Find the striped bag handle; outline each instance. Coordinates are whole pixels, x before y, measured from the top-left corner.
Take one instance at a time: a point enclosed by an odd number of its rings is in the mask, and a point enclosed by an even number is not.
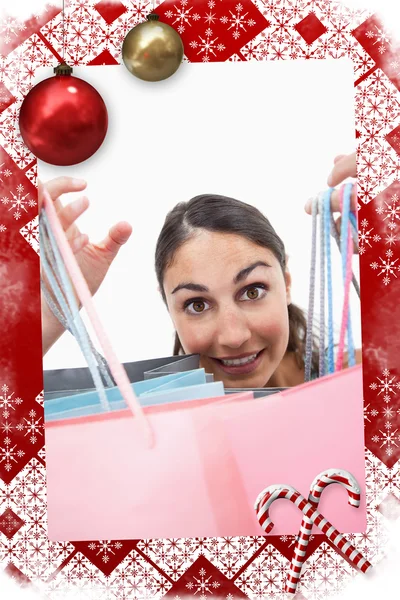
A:
[[[336,365],[336,370],[341,370],[343,367],[343,361],[345,334],[347,331],[348,351],[348,366],[355,366],[355,354],[351,320],[350,301],[350,289],[352,277],[353,236],[352,235],[350,219],[350,202],[352,190],[352,184],[343,184],[340,189],[340,207],[342,215],[340,239],[342,263],[342,269],[344,288],[344,297],[341,328],[340,332],[338,353]]]
[[[71,333],[77,341],[86,360],[95,384],[95,376],[92,371],[93,365],[88,356],[88,347],[106,387],[114,387],[115,383],[103,356],[96,350],[79,312],[79,308],[73,294],[67,297],[65,284],[62,282],[69,281],[68,290],[71,285],[62,260],[60,256],[52,234],[49,228],[46,214],[42,211],[39,217],[40,234],[41,270],[41,289],[48,306],[53,314],[65,329]],[[98,388],[99,396],[101,394]]]
[[[153,432],[141,406],[132,388],[125,370],[118,360],[114,352],[95,309],[91,294],[86,281],[83,276],[59,220],[51,198],[48,191],[43,189],[43,204],[41,220],[44,225],[45,235],[52,239],[52,248],[56,255],[58,268],[63,264],[69,279],[60,271],[62,287],[73,310],[69,315],[71,317],[70,326],[74,320],[74,329],[85,347],[85,358],[89,361],[91,373],[101,400],[104,405],[107,400],[103,385],[96,364],[90,351],[90,345],[81,326],[78,308],[74,297],[73,286],[77,295],[90,320],[112,375],[124,399],[134,416],[138,419],[147,447],[152,447],[154,443]],[[47,274],[51,276],[50,270],[46,264]],[[59,301],[63,302],[61,296],[58,296]],[[46,255],[43,260],[46,262]]]
[[[334,348],[333,305],[331,249],[331,233],[334,237],[342,256],[342,269],[344,288],[344,297],[339,345],[336,363],[336,370],[341,369],[343,364],[344,344],[346,332],[348,344],[349,366],[353,366],[355,362],[355,354],[350,311],[350,287],[352,282],[359,298],[360,294],[358,282],[352,270],[353,240],[352,228],[357,236],[357,223],[355,215],[350,211],[350,201],[353,183],[342,185],[340,193],[342,217],[340,236],[337,231],[331,210],[331,196],[334,188],[330,188],[312,200],[312,234],[307,325],[306,338],[305,375],[305,382],[311,379],[315,296],[316,278],[318,214],[320,218],[319,246],[320,286],[320,317],[319,340],[319,376],[335,372]],[[327,328],[328,340],[326,361],[325,337],[326,321],[325,301],[326,297],[328,306],[327,317]]]
[[[107,372],[97,361],[93,344],[83,323],[74,294],[72,285],[65,268],[48,222],[47,216],[43,210],[39,218],[40,228],[40,234],[39,239],[42,270],[58,303],[60,311],[53,300],[42,278],[41,282],[45,297],[51,310],[74,336],[78,343],[84,356],[90,372],[103,409],[107,411],[111,410],[100,375],[107,380],[108,376]]]
[[[307,319],[306,342],[305,371],[305,381],[309,381],[311,377],[313,342],[314,316],[315,288],[316,278],[316,264],[317,242],[317,218],[319,197],[315,197],[312,201],[312,231],[311,254],[309,281],[309,287],[308,310]]]

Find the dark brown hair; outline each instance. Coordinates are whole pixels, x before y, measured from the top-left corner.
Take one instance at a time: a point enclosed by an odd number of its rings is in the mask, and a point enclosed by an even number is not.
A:
[[[165,270],[170,266],[178,249],[195,234],[197,229],[203,229],[209,231],[236,234],[245,238],[254,243],[270,250],[277,259],[284,274],[286,267],[286,256],[284,244],[275,231],[268,219],[255,207],[238,200],[221,195],[206,194],[197,196],[186,202],[180,202],[168,213],[156,245],[155,262],[156,273],[162,296],[166,304],[166,300],[163,284]],[[288,307],[289,329],[289,338],[287,351],[294,352],[300,368],[304,365],[307,323],[304,312],[298,307],[292,303]],[[313,355],[312,366],[314,371],[318,373],[318,349],[313,335]],[[176,332],[173,354],[178,355],[183,349]]]

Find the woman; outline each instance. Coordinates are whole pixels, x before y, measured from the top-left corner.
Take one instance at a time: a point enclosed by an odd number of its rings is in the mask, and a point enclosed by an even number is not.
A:
[[[177,331],[175,352],[200,354],[200,365],[227,387],[290,387],[304,382],[304,365],[306,322],[302,311],[291,303],[291,280],[283,244],[268,221],[256,208],[230,198],[209,195],[196,197],[189,202],[177,205],[168,215],[158,240],[156,251],[156,270],[160,292]],[[48,183],[47,188],[55,203],[60,219],[92,294],[96,292],[118,252],[132,234],[130,225],[123,222],[113,226],[102,244],[94,245],[79,231],[74,221],[88,208],[88,198],[81,198],[65,207],[60,206],[59,196],[64,193],[84,190],[85,182],[68,178],[59,178]],[[42,298],[43,348],[44,354],[62,333],[63,329]],[[335,186],[345,179],[356,175],[356,160],[354,155],[337,157],[327,185]],[[339,207],[338,191],[333,191],[331,203],[332,212],[337,212]],[[353,193],[351,209],[355,210],[356,197]],[[317,369],[317,355],[314,359],[314,375]],[[310,213],[310,205],[306,204],[306,211]]]

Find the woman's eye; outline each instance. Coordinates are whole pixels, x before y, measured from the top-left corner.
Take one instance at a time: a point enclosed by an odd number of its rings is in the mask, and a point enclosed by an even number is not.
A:
[[[196,300],[190,302],[186,304],[185,309],[186,310],[191,314],[199,314],[207,310],[207,306],[208,306],[206,302],[202,300]]]
[[[264,296],[266,292],[265,287],[263,286],[251,286],[245,290],[242,296],[241,295],[241,300],[247,301],[248,300],[256,300]]]

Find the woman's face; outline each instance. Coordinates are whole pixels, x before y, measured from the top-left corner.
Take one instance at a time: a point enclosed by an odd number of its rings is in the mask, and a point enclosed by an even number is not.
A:
[[[177,251],[172,265],[166,270],[164,277],[164,288],[169,312],[186,354],[201,354],[200,366],[214,375],[215,380],[223,381],[225,387],[263,387],[279,365],[286,351],[289,336],[288,307],[290,300],[290,275],[284,275],[278,261],[270,250],[257,245],[245,238],[235,234],[217,233],[201,230]]]

